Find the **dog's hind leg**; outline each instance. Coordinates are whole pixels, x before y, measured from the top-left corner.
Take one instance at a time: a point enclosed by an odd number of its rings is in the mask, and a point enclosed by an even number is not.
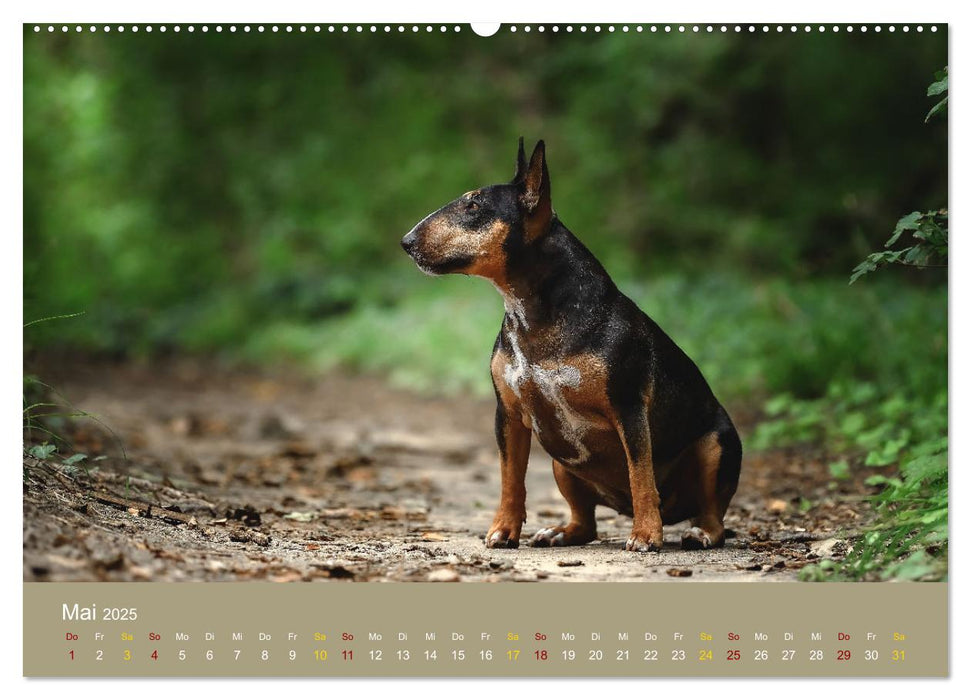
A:
[[[701,437],[695,445],[698,485],[698,516],[691,520],[691,526],[682,535],[682,548],[687,549],[704,549],[723,546],[725,538],[723,520],[729,504],[736,490],[740,472],[742,451],[740,440],[734,427],[723,410],[718,429]]]
[[[595,507],[599,500],[599,496],[593,488],[554,459],[553,470],[557,486],[571,508],[571,519],[567,525],[540,529],[531,540],[531,545],[535,547],[581,545],[596,539]]]

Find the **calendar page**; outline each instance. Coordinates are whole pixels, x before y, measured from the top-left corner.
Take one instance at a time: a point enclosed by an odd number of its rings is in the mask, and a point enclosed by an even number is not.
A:
[[[516,23],[98,23],[23,25],[23,675],[30,677],[499,677],[948,677],[948,25],[941,23]]]

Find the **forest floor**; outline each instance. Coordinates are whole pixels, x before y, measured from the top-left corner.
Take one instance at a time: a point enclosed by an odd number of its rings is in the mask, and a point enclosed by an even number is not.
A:
[[[222,369],[208,362],[183,360],[150,364],[68,361],[43,363],[34,370],[79,408],[95,415],[117,435],[87,419],[64,428],[75,449],[90,459],[67,468],[55,457],[47,461],[24,457],[24,581],[305,581],[334,579],[364,581],[631,581],[662,580],[793,581],[805,564],[846,553],[846,539],[868,520],[866,470],[835,483],[828,473],[829,456],[806,449],[745,454],[739,488],[725,521],[732,534],[723,550],[680,551],[680,526],[665,528],[665,550],[649,554],[623,552],[632,521],[605,508],[597,509],[599,540],[584,547],[533,549],[525,541],[539,528],[563,522],[570,512],[554,484],[549,458],[535,445],[527,477],[528,518],[519,550],[489,550],[482,544],[500,494],[491,402],[465,397],[431,398],[393,389],[378,379],[337,374],[310,379],[287,373]],[[757,414],[730,406],[745,440]]]

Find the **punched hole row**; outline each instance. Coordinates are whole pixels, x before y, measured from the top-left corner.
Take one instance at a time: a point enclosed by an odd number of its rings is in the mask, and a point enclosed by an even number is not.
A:
[[[377,33],[462,32],[462,27],[458,25],[229,25],[199,25],[162,25],[33,25],[34,33],[75,32],[134,33],[143,32],[204,33],[213,32],[246,33]],[[924,25],[801,25],[559,25],[522,25],[510,25],[504,29],[510,33],[535,31],[541,33],[548,31],[555,33],[591,32],[680,33],[768,33],[772,32],[807,33],[871,32],[908,33],[913,30],[919,33],[926,31]],[[928,31],[937,32],[939,27],[931,25]]]

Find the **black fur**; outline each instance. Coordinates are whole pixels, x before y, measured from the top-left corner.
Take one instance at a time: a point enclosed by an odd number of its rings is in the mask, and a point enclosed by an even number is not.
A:
[[[697,366],[652,319],[618,289],[597,259],[555,216],[549,234],[532,246],[522,246],[520,237],[513,236],[508,247],[511,254],[508,269],[510,280],[527,285],[533,294],[522,300],[528,316],[546,324],[567,324],[571,332],[566,353],[594,352],[602,357],[610,370],[608,393],[614,409],[631,428],[626,432],[634,438],[642,432],[633,429],[641,418],[645,391],[650,390],[652,406],[649,415],[654,463],[662,464],[674,459],[687,445],[709,432],[735,431],[727,414],[718,402]],[[496,346],[509,352],[508,328],[512,321],[507,313]],[[735,434],[735,441],[725,438],[729,447],[736,445],[739,458],[742,448]]]

